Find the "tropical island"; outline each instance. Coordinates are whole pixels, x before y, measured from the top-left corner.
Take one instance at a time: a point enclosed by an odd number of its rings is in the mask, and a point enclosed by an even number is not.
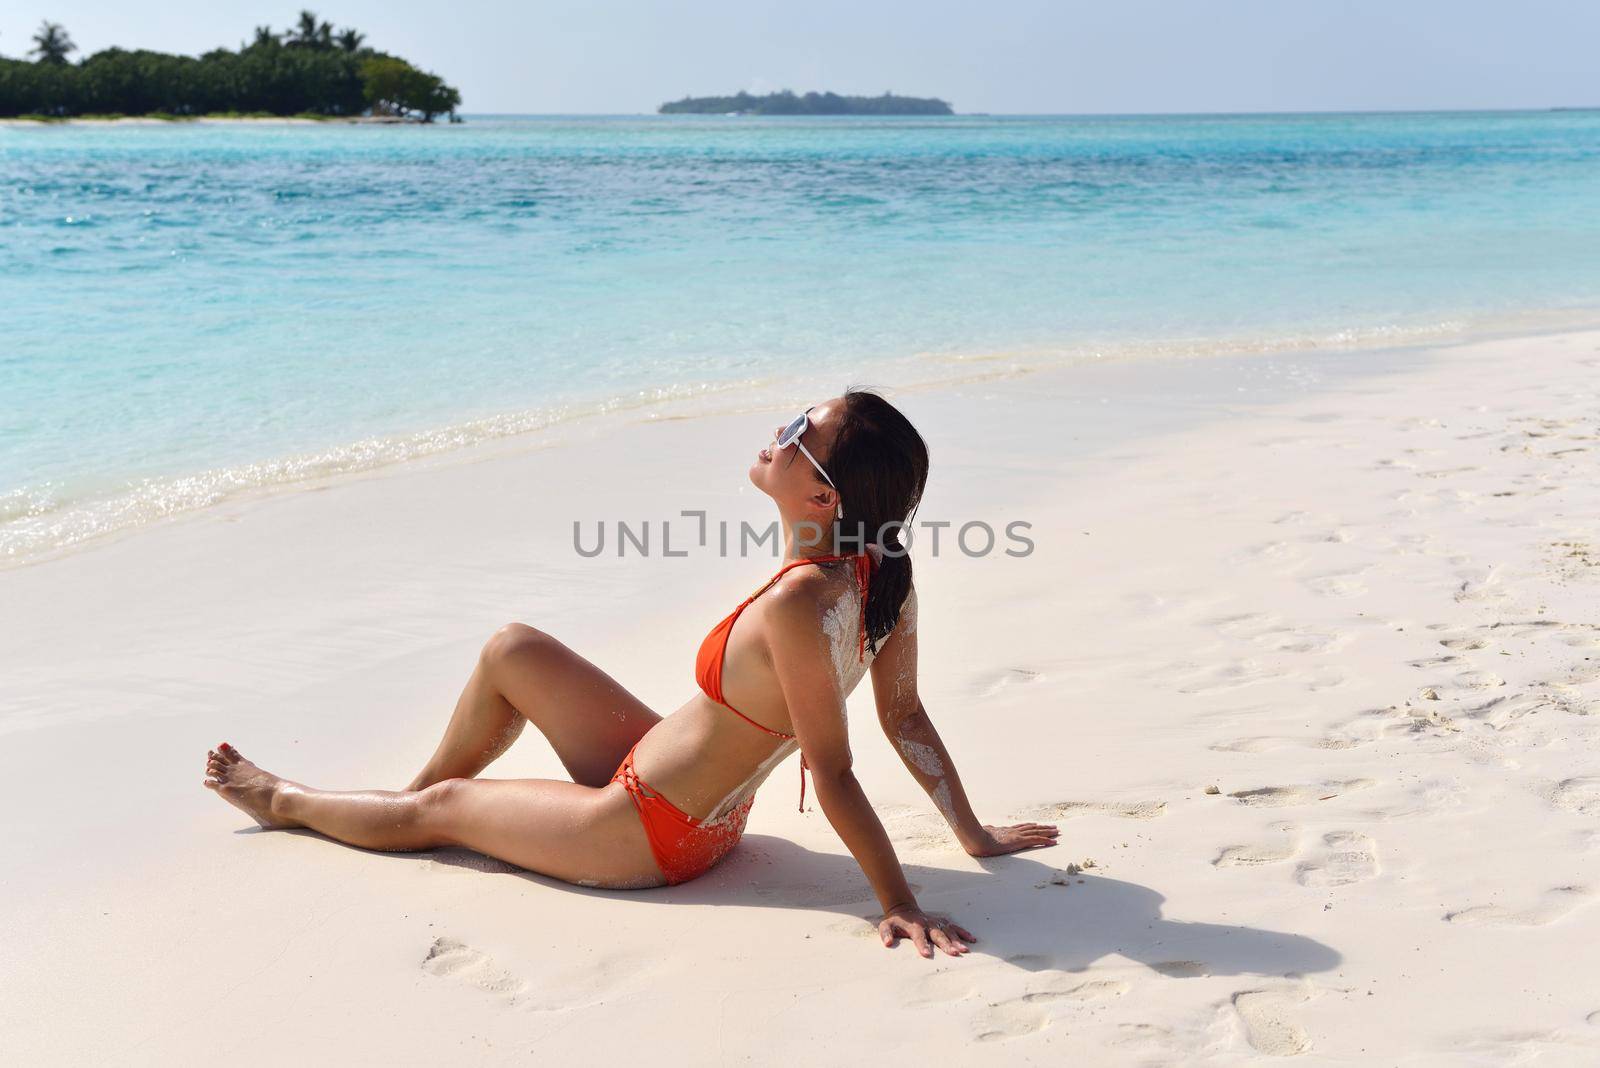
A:
[[[173,119],[213,116],[334,118],[430,122],[442,115],[456,121],[461,94],[436,75],[418,69],[405,60],[366,46],[366,35],[350,27],[339,31],[309,11],[303,11],[296,26],[280,33],[267,26],[256,26],[253,39],[233,51],[221,47],[198,57],[143,50],[105,49],[74,63],[68,57],[78,49],[63,26],[46,21],[35,34],[29,60],[0,57],[0,117],[57,120],[76,117],[144,116]]]
[[[788,90],[756,97],[743,91],[733,96],[707,97],[686,97],[681,100],[660,105],[657,111],[662,114],[818,115],[954,115],[951,105],[940,99],[897,96],[887,92],[878,97],[842,96],[831,92],[798,94]]]

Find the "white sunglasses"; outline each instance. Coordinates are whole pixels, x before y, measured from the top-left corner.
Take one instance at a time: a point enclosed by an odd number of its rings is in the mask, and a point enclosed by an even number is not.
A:
[[[811,426],[808,407],[778,434],[775,444],[779,450],[795,445],[837,493],[838,488],[826,471],[801,441],[802,434]],[[842,499],[836,509],[836,518],[843,519]]]

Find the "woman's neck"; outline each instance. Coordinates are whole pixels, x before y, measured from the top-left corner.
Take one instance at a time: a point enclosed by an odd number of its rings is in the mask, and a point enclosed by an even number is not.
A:
[[[802,519],[792,520],[785,518],[783,525],[783,563],[789,563],[799,560],[836,555],[832,542],[831,525],[822,525],[813,520]]]

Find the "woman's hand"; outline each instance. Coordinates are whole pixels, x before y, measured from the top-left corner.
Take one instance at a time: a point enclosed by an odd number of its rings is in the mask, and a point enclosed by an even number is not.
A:
[[[932,946],[936,946],[951,956],[965,955],[969,948],[966,943],[977,941],[971,933],[947,918],[924,912],[914,905],[896,907],[888,911],[877,927],[886,947],[893,947],[901,937],[910,937],[922,958],[934,957]]]
[[[1055,824],[1023,823],[1018,825],[1001,826],[983,825],[979,836],[961,843],[970,855],[976,857],[988,857],[1008,854],[1028,849],[1057,845],[1058,828]]]

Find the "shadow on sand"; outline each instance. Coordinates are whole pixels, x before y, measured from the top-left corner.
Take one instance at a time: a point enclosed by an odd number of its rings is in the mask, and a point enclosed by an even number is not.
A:
[[[1049,882],[1060,870],[1043,860],[1055,851],[1040,850],[980,861],[982,873],[908,863],[903,866],[921,903],[930,910],[948,912],[978,936],[974,949],[1026,970],[1082,971],[1113,953],[1174,978],[1222,975],[1297,976],[1334,969],[1343,958],[1332,948],[1302,935],[1230,924],[1163,918],[1164,896],[1146,886],[1092,873],[1069,877],[1065,886]],[[846,855],[813,852],[786,839],[747,833],[737,849],[708,874],[679,886],[637,891],[589,890],[515,868],[467,850],[449,849],[401,856],[493,874],[506,874],[553,889],[594,896],[639,896],[658,901],[816,910],[862,920],[864,936],[870,935],[879,912],[859,867]]]

